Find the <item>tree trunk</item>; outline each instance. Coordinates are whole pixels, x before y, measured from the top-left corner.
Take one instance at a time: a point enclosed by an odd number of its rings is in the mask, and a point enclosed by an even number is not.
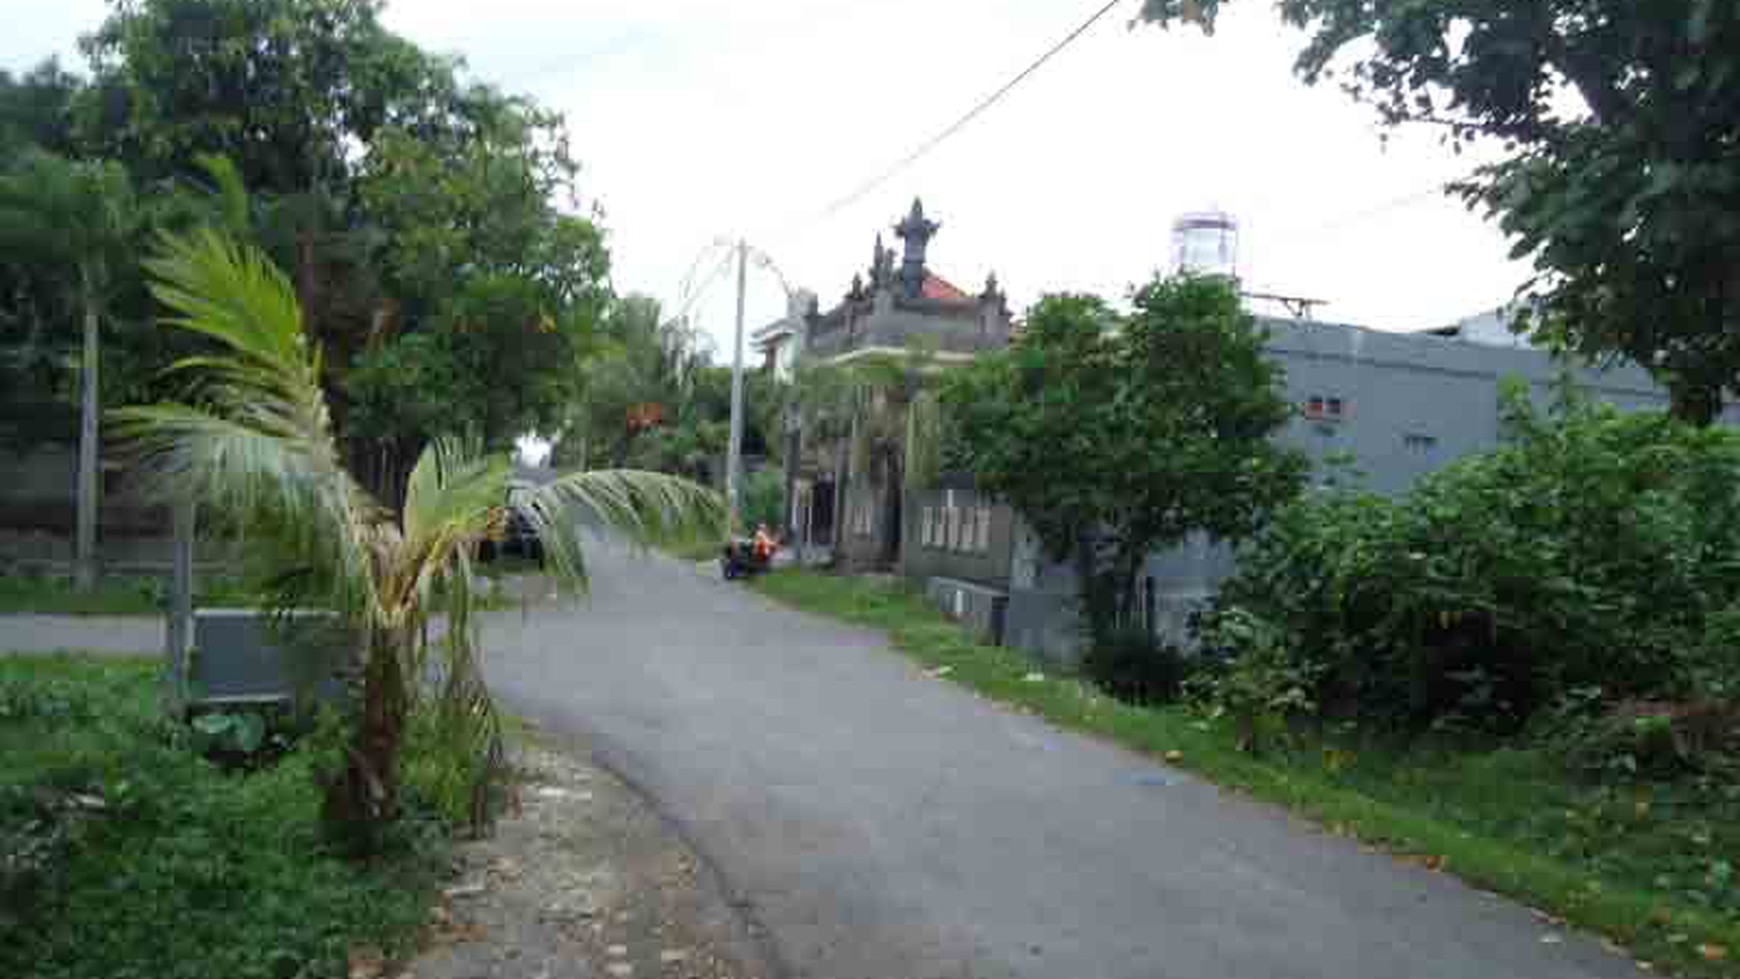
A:
[[[852,443],[856,437],[856,421],[854,420],[850,434],[837,446],[836,459],[835,499],[831,545],[836,564],[842,560],[845,540],[848,534],[846,502],[849,477],[848,472]]]
[[[83,336],[79,457],[77,483],[76,546],[76,587],[79,592],[88,593],[94,590],[97,577],[96,541],[99,500],[99,327],[95,284],[91,270],[82,271]]]
[[[323,818],[330,833],[350,846],[355,855],[368,855],[378,847],[381,830],[398,816],[399,762],[409,704],[402,664],[405,644],[415,639],[399,632],[383,632],[373,636],[362,685],[362,711],[346,753],[346,764],[324,781]]]

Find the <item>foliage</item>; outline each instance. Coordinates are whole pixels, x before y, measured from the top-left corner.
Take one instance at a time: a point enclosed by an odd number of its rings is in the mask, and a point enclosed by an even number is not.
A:
[[[191,379],[199,400],[122,409],[113,415],[144,483],[157,491],[195,498],[215,518],[247,533],[250,546],[278,568],[273,608],[334,608],[350,622],[364,645],[359,709],[341,766],[326,775],[328,823],[370,847],[398,813],[399,762],[409,715],[428,697],[441,713],[444,735],[470,758],[499,756],[499,724],[481,674],[478,624],[472,619],[476,555],[482,542],[501,539],[516,518],[534,531],[542,543],[546,572],[570,590],[587,583],[582,537],[587,527],[612,529],[641,542],[716,521],[719,507],[710,493],[679,479],[638,471],[574,471],[537,486],[517,483],[508,457],[456,440],[438,440],[420,455],[406,482],[404,507],[396,515],[364,490],[343,464],[321,382],[321,352],[304,331],[301,310],[289,279],[259,252],[208,228],[183,235],[165,235],[159,253],[148,261],[155,297],[174,314],[167,324],[206,337],[222,352],[182,361],[176,369]],[[438,603],[447,618],[443,632],[432,638],[428,619]],[[491,786],[483,779],[471,787],[481,817]]]
[[[1321,665],[1293,657],[1287,639],[1275,626],[1239,608],[1232,608],[1215,617],[1204,639],[1204,652],[1211,654],[1234,649],[1234,656],[1212,660],[1191,682],[1210,718],[1229,720],[1237,734],[1239,749],[1252,754],[1261,754],[1267,744],[1290,737],[1294,720],[1316,712]]]
[[[741,509],[744,528],[752,531],[757,525],[765,525],[776,532],[785,524],[785,482],[783,470],[767,467],[748,474],[743,480]]]
[[[154,312],[135,260],[150,232],[209,220],[263,248],[290,273],[311,330],[328,354],[321,371],[347,461],[371,490],[397,504],[418,451],[435,437],[474,437],[499,450],[529,430],[554,430],[576,390],[577,369],[607,295],[608,255],[601,230],[578,202],[567,130],[555,113],[466,79],[458,61],[428,54],[381,26],[379,0],[143,0],[114,4],[105,22],[81,44],[92,75],[84,81],[49,63],[22,78],[0,77],[0,171],[14,169],[28,145],[66,156],[77,169],[121,174],[155,212],[107,266],[118,287],[104,294],[104,349],[125,372],[114,378],[112,405],[180,396],[157,381],[163,368],[193,351],[147,326]],[[69,396],[65,326],[78,310],[62,296],[80,271],[51,255],[55,225],[5,223],[27,231],[19,264],[0,262],[0,351],[12,376],[32,382],[7,413],[27,417]],[[220,216],[187,213],[199,190],[213,185]]]
[[[1082,652],[1081,669],[1084,676],[1102,690],[1124,702],[1147,705],[1168,703],[1178,698],[1193,671],[1193,663],[1188,654],[1174,646],[1161,643],[1146,628],[1127,627],[1114,630],[1110,636],[1086,647]]]
[[[1373,103],[1387,123],[1438,123],[1457,146],[1479,139],[1503,145],[1503,155],[1452,189],[1498,219],[1520,257],[1532,256],[1540,274],[1533,285],[1541,304],[1519,323],[1539,340],[1592,356],[1623,354],[1650,369],[1671,389],[1677,417],[1706,425],[1720,412],[1722,395],[1740,393],[1740,284],[1731,257],[1740,246],[1740,100],[1740,7],[1716,0],[1439,0],[1375,4],[1358,0],[1278,0],[1283,18],[1311,34],[1295,68],[1308,82],[1339,75],[1354,96]],[[1165,24],[1186,16],[1211,26],[1221,0],[1145,0],[1142,17]]]
[[[1324,492],[1285,508],[1241,557],[1240,571],[1222,587],[1221,604],[1263,621],[1282,637],[1292,663],[1319,671],[1314,700],[1325,713],[1415,728],[1435,724],[1512,731],[1571,691],[1595,689],[1606,706],[1638,699],[1694,700],[1732,697],[1732,687],[1711,684],[1733,663],[1730,611],[1740,592],[1740,435],[1695,428],[1656,413],[1630,414],[1572,399],[1553,420],[1537,415],[1522,394],[1513,391],[1506,406],[1511,443],[1485,455],[1469,457],[1425,478],[1408,497],[1393,501],[1358,492]],[[1234,640],[1228,650],[1242,655],[1252,645]]]
[[[1295,494],[1306,466],[1301,456],[1271,439],[1291,412],[1279,389],[1279,373],[1262,354],[1262,336],[1230,284],[1220,279],[1182,277],[1151,282],[1134,293],[1134,313],[1122,317],[1097,296],[1053,295],[1041,300],[1030,313],[1025,334],[1015,346],[950,376],[941,396],[954,427],[950,467],[974,473],[980,487],[1005,499],[1024,516],[1055,560],[1074,558],[1083,575],[1087,617],[1096,643],[1133,617],[1137,569],[1152,550],[1180,543],[1195,532],[1233,540],[1253,530],[1265,512]]]
[[[1732,964],[1704,957],[1700,946],[1740,947],[1740,889],[1729,854],[1740,851],[1740,782],[1707,776],[1673,784],[1601,785],[1570,777],[1542,751],[1427,741],[1352,740],[1300,730],[1255,757],[1240,748],[1241,733],[1229,717],[1215,722],[1185,704],[1156,709],[1122,703],[1067,675],[1036,677],[1033,662],[1020,651],[978,643],[907,584],[802,571],[777,571],[753,580],[754,587],[787,604],[889,632],[892,643],[938,676],[1067,728],[1083,731],[1196,771],[1218,783],[1288,807],[1339,835],[1347,835],[1517,899],[1622,944],[1636,957],[1672,974],[1713,979],[1730,976]]]
[[[25,613],[75,615],[161,615],[167,607],[169,591],[166,581],[159,577],[112,574],[103,577],[95,590],[85,594],[75,590],[70,579],[64,577],[0,574],[0,613]],[[195,605],[233,606],[252,604],[258,594],[240,579],[222,576],[199,576],[196,580]]]
[[[297,748],[269,769],[230,775],[190,750],[186,731],[162,717],[158,668],[149,662],[61,657],[0,656],[0,974],[58,979],[171,975],[193,979],[345,975],[347,950],[356,943],[378,944],[398,952],[410,951],[445,864],[446,844],[428,821],[407,824],[380,861],[366,867],[348,862],[322,842],[314,821],[319,802],[311,774],[317,760],[313,748]]]

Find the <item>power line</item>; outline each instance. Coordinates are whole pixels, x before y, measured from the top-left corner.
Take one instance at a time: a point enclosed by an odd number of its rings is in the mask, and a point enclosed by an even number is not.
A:
[[[823,220],[863,198],[969,124],[1088,30],[1123,0],[1109,0],[1081,24],[1054,44],[1007,82],[978,102],[964,114],[946,127],[920,144],[908,154],[849,193],[830,204],[815,216],[814,220]]]

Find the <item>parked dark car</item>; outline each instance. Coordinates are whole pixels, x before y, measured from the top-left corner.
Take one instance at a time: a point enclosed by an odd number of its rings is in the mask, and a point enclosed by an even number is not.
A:
[[[508,527],[500,541],[485,540],[479,550],[479,561],[488,562],[503,556],[518,557],[537,562],[541,566],[544,560],[544,548],[535,528],[516,510],[510,512]]]

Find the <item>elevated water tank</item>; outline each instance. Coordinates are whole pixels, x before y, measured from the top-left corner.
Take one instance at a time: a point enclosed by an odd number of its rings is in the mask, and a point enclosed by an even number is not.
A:
[[[1214,210],[1189,213],[1179,216],[1172,224],[1172,267],[1174,271],[1205,275],[1220,275],[1237,278],[1238,227],[1236,220],[1225,212]]]

